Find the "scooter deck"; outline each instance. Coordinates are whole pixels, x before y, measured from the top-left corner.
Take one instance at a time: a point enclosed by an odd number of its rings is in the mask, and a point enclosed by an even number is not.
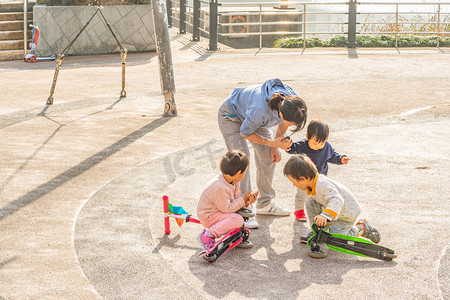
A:
[[[249,235],[248,230],[242,227],[233,230],[228,233],[223,237],[219,240],[213,248],[199,253],[199,256],[201,256],[210,263],[214,262],[222,255],[229,250],[237,246],[242,242],[247,240]]]
[[[323,230],[323,228],[314,223],[312,227],[314,234],[308,241],[308,246],[317,247],[318,243],[323,242],[331,249],[340,252],[361,256],[365,256],[387,261],[391,261],[392,259],[397,257],[393,250],[364,239],[356,237],[338,234],[329,233]]]

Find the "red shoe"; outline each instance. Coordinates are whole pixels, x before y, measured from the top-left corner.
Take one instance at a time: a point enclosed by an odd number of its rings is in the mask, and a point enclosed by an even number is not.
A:
[[[298,221],[302,222],[306,222],[307,220],[307,218],[305,214],[304,210],[299,210],[294,212],[295,218]]]

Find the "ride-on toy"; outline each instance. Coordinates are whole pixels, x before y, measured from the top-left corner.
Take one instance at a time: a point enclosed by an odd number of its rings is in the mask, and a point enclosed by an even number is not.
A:
[[[249,236],[249,232],[243,225],[241,228],[237,228],[230,231],[226,234],[217,242],[213,248],[201,252],[197,255],[203,258],[209,263],[216,261],[220,256],[229,250],[237,246],[242,243],[245,244],[247,241]],[[248,221],[249,217],[253,217],[255,214],[248,210],[239,210],[237,213],[244,217],[244,222]]]
[[[314,235],[308,239],[308,245],[311,249],[313,257],[318,258],[324,258],[323,253],[320,249],[319,243],[324,243],[331,249],[340,252],[361,256],[370,257],[382,260],[389,261],[397,257],[393,250],[380,245],[376,244],[371,241],[361,238],[339,234],[335,234],[326,232],[323,227],[313,223],[311,227]]]
[[[249,231],[242,226],[241,228],[237,228],[230,231],[226,234],[216,243],[214,247],[208,250],[199,252],[198,256],[201,257],[209,263],[216,261],[224,253],[242,243],[246,244],[249,236]],[[170,204],[168,196],[163,196],[163,203],[165,218],[165,233],[170,235],[170,218],[175,218],[179,227],[185,222],[191,222],[200,224],[200,221],[189,214],[180,206],[174,206]],[[237,212],[244,218],[244,221],[248,221],[248,218],[254,216],[254,213],[246,209],[242,209]]]
[[[38,27],[32,24],[28,25],[33,28],[32,29],[32,40],[29,46],[31,50],[31,53],[23,56],[23,60],[27,63],[29,61],[34,63],[38,60],[54,60],[56,57],[56,55],[52,55],[48,57],[37,57],[34,53],[34,51],[37,46],[39,38],[40,32]]]

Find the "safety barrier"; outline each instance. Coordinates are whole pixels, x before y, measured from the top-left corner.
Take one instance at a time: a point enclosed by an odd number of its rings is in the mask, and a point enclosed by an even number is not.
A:
[[[395,46],[398,47],[398,36],[404,34],[420,34],[436,36],[438,48],[440,37],[450,34],[450,2],[435,2],[431,1],[419,2],[359,2],[352,0],[345,2],[296,2],[292,1],[270,2],[241,2],[237,3],[223,2],[216,0],[191,0],[192,5],[189,5],[187,0],[167,0],[169,26],[173,26],[175,20],[179,26],[179,33],[192,32],[192,41],[198,41],[202,36],[209,38],[209,50],[218,50],[218,37],[242,37],[259,36],[259,47],[263,48],[263,36],[302,36],[304,49],[306,45],[306,37],[313,35],[347,35],[347,48],[353,48],[357,47],[356,34],[384,34],[395,35]],[[266,20],[271,16],[290,16],[296,20],[292,21],[276,20]],[[411,5],[427,8],[422,11],[406,11],[401,9]],[[371,6],[380,6],[387,9],[382,11],[363,11]],[[388,16],[385,20],[370,21],[368,17],[378,15]],[[422,20],[408,20],[405,15],[424,16]],[[322,15],[327,15],[332,21],[317,21]],[[294,30],[283,30],[287,26],[294,26]],[[325,25],[326,29],[318,29],[318,25]],[[425,25],[429,28],[425,31],[419,29]],[[379,30],[380,26],[383,26],[390,30]],[[316,9],[319,7],[328,7],[328,9]],[[331,26],[340,30],[330,30]],[[448,10],[442,11],[443,6]],[[389,18],[395,19],[389,22]],[[311,30],[314,25],[316,29]]]

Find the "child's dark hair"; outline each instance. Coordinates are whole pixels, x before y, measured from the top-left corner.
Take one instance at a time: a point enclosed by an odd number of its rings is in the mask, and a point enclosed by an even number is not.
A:
[[[304,128],[306,123],[307,117],[307,108],[306,104],[303,99],[296,95],[292,95],[285,97],[275,92],[272,97],[268,100],[268,104],[271,110],[275,110],[282,113],[284,120],[295,123],[297,127],[291,131],[296,132]]]
[[[308,139],[315,137],[317,142],[322,143],[320,142],[324,142],[328,139],[329,133],[329,128],[327,124],[326,123],[319,120],[312,120],[309,124],[307,128],[307,131]]]
[[[220,169],[223,174],[227,174],[228,175],[233,176],[240,171],[241,171],[242,174],[247,168],[249,164],[249,160],[246,154],[241,151],[237,150],[230,150],[223,156],[220,165]]]
[[[286,163],[283,170],[283,174],[286,176],[289,175],[298,181],[302,177],[307,179],[311,179],[315,178],[316,174],[318,173],[317,168],[310,158],[305,154],[298,154],[300,155],[295,155],[290,158]]]

